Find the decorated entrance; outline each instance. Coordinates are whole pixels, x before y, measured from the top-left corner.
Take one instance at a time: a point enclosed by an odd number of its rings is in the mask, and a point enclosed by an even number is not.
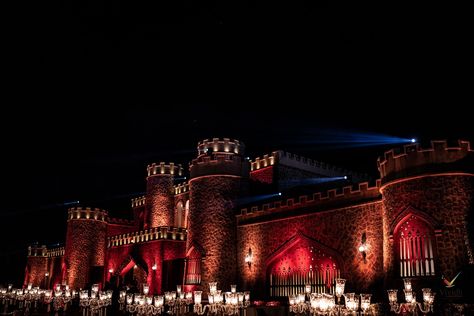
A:
[[[267,261],[267,278],[269,286],[269,296],[287,296],[305,292],[305,285],[310,283],[312,292],[321,293],[334,293],[335,287],[334,280],[341,276],[341,267],[337,252],[302,234],[302,233],[298,233],[278,248]]]

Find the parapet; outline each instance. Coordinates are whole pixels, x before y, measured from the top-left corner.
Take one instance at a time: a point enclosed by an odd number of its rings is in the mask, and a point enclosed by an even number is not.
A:
[[[248,161],[250,162],[250,171],[252,171],[267,167],[275,164],[278,163],[281,151],[275,151],[270,154],[270,155],[266,154],[262,157],[264,158],[257,157],[254,161],[252,160]]]
[[[71,220],[83,219],[94,220],[105,222],[108,220],[108,215],[107,211],[100,209],[96,208],[80,207],[76,207],[72,208],[69,208],[68,213],[68,221]]]
[[[343,205],[355,205],[359,202],[373,201],[379,199],[381,195],[380,192],[381,181],[377,179],[375,186],[370,187],[368,182],[359,183],[355,189],[351,186],[342,187],[342,190],[333,189],[323,192],[318,192],[311,195],[303,195],[296,198],[289,198],[285,200],[281,200],[259,205],[251,206],[241,209],[237,217],[239,224],[255,219],[279,214],[283,217],[296,215],[293,211],[297,209],[306,209],[313,213],[316,206],[318,210],[329,209]]]
[[[385,152],[383,158],[378,157],[377,164],[383,183],[399,178],[417,175],[429,172],[452,171],[460,171],[454,164],[472,156],[473,152],[470,147],[470,141],[458,140],[458,146],[452,147],[448,147],[447,140],[440,140],[438,141],[431,141],[431,148],[420,148],[419,144],[413,144],[405,145],[402,149],[397,151],[393,149]]]
[[[354,172],[346,169],[337,167],[329,164],[287,152],[279,150],[278,151],[274,151],[269,155],[264,155],[263,158],[257,157],[254,161],[250,159],[250,170],[253,171],[270,166],[279,164],[303,170],[328,177],[349,176],[349,174],[354,181],[362,181],[367,179],[369,175]]]
[[[171,162],[169,164],[165,164],[165,162],[161,162],[158,164],[154,163],[150,165],[147,166],[147,174],[148,176],[161,175],[174,175],[181,176],[183,173],[183,169],[181,164],[175,164]]]
[[[57,257],[64,256],[65,251],[65,247],[63,246],[51,248],[48,249],[46,245],[40,245],[42,246],[36,245],[32,245],[28,247],[28,256],[43,257]]]
[[[65,252],[65,247],[56,247],[47,250],[47,257],[57,257],[64,256]]]
[[[231,153],[243,155],[244,151],[244,144],[239,141],[234,139],[224,138],[213,138],[212,140],[206,139],[198,143],[197,149],[198,151],[198,156],[215,152]]]
[[[144,196],[140,196],[142,197],[133,198],[131,201],[132,208],[141,207],[139,206],[144,206],[146,202],[146,197]]]
[[[110,237],[108,237],[108,248],[126,245],[151,241],[158,240],[168,240],[185,241],[186,239],[187,230],[184,228],[161,226],[135,232],[122,234]]]
[[[30,245],[28,248],[28,256],[39,256],[46,257],[47,255],[47,249],[46,245],[42,245],[40,246],[36,244],[34,245]]]
[[[178,184],[174,186],[174,191],[175,195],[184,193],[189,192],[189,184],[188,182],[184,182],[179,184]]]

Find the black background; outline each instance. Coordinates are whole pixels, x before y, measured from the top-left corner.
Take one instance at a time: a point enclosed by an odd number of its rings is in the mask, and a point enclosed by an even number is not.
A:
[[[434,4],[400,7],[370,3],[348,6],[326,1],[61,1],[2,3],[5,25],[3,43],[3,95],[1,121],[3,198],[0,208],[0,282],[20,281],[24,269],[27,244],[35,241],[48,244],[65,240],[66,208],[63,203],[78,200],[85,206],[105,207],[118,215],[126,216],[130,199],[144,191],[146,165],[151,162],[172,161],[186,165],[195,154],[196,143],[201,139],[215,137],[237,138],[246,143],[248,155],[254,157],[276,149],[282,149],[368,173],[377,178],[376,159],[388,146],[355,149],[344,146],[330,146],[335,133],[373,133],[404,137],[417,137],[423,142],[441,138],[474,140],[472,121],[467,109],[472,107],[472,20],[468,16],[472,9],[470,4],[448,7]]]

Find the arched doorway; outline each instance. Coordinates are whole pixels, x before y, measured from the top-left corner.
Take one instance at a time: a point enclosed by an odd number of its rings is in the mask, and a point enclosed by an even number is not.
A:
[[[118,270],[118,277],[119,287],[128,287],[131,292],[136,293],[141,293],[143,288],[143,284],[147,284],[147,277],[148,273],[141,265],[137,264],[133,258],[128,257],[122,264]]]
[[[274,252],[268,259],[266,265],[267,282],[270,296],[287,296],[305,292],[305,285],[310,284],[312,293],[334,293],[335,289],[335,279],[340,277],[342,268],[339,254],[334,250],[306,236],[301,233],[297,233]]]

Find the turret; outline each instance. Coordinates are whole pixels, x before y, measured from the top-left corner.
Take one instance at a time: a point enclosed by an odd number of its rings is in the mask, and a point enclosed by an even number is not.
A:
[[[148,176],[147,181],[146,202],[145,200],[146,213],[145,215],[147,219],[145,224],[145,228],[150,228],[162,226],[172,226],[174,222],[173,214],[174,214],[174,176],[182,176],[182,167],[173,163],[166,164],[162,162],[159,164],[152,164],[147,167]]]
[[[469,235],[468,225],[472,225],[472,212],[474,196],[474,152],[467,141],[459,141],[457,146],[449,147],[446,141],[432,141],[430,148],[422,148],[417,144],[405,145],[401,151],[390,150],[385,153],[383,158],[379,158],[378,163],[382,184],[384,232],[384,269],[388,278],[392,276],[400,277],[454,275],[465,265],[474,262],[472,250],[474,240]]]
[[[46,245],[32,245],[28,247],[27,265],[24,285],[31,283],[35,286],[46,287],[48,286],[48,266],[47,249]]]
[[[107,236],[107,219],[108,215],[106,211],[95,208],[82,208],[78,207],[68,209],[68,217],[65,256],[65,261],[67,268],[67,283],[72,288],[85,288],[89,285],[95,283],[101,283],[103,279]]]
[[[189,181],[190,199],[190,209],[187,248],[188,266],[185,278],[185,284],[201,284],[204,289],[208,289],[208,282],[218,282],[218,287],[224,290],[228,290],[231,284],[235,283],[237,279],[236,246],[236,219],[233,211],[235,199],[239,197],[248,177],[249,171],[249,162],[243,159],[244,145],[237,140],[215,138],[198,143],[198,157],[191,162],[190,167],[191,180]],[[204,257],[204,260],[196,261]]]

